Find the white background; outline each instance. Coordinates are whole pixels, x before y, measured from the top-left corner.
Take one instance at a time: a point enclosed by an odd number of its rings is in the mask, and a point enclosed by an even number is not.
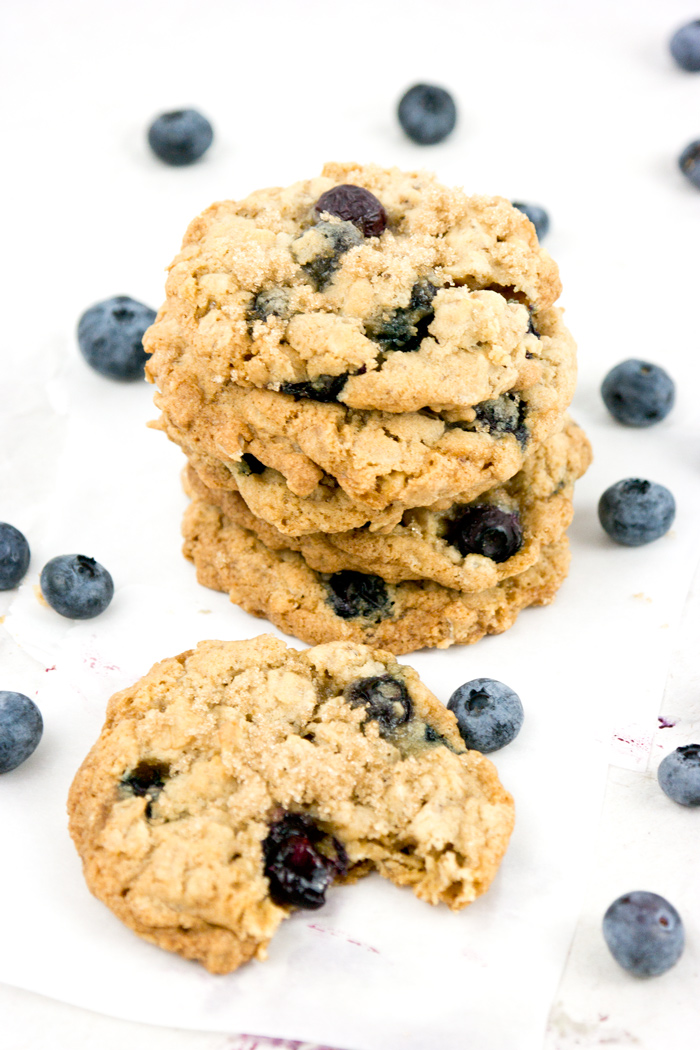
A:
[[[90,1009],[133,1022],[314,1040],[352,1050],[540,1050],[607,1045],[682,1050],[696,1047],[700,911],[695,884],[699,814],[674,807],[656,789],[654,771],[663,752],[700,734],[692,656],[700,613],[691,603],[683,632],[677,626],[700,549],[697,305],[700,194],[678,173],[676,155],[700,135],[700,78],[676,70],[666,48],[671,31],[700,11],[677,2],[357,2],[53,2],[6,0],[0,13],[3,120],[0,383],[0,517],[25,531],[34,555],[25,586],[0,596],[2,687],[37,696],[47,729],[36,756],[0,783],[4,846],[0,885],[5,908],[0,976],[7,1050],[47,1046],[142,1046],[210,1050],[253,1045],[221,1035],[158,1033],[85,1014]],[[518,824],[503,867],[489,895],[458,916],[425,906],[377,879],[335,894],[314,927],[298,914],[275,937],[268,961],[219,979],[138,941],[87,894],[65,827],[64,798],[73,772],[99,730],[107,697],[156,661],[208,636],[248,637],[269,629],[198,586],[179,552],[180,452],[144,425],[154,414],[149,387],[110,383],[89,371],[77,354],[74,333],[79,314],[96,300],[124,293],[158,306],[168,264],[190,219],[213,200],[314,175],[328,158],[434,169],[445,183],[543,204],[553,219],[546,246],[561,265],[567,321],[579,344],[580,382],[572,410],[593,441],[596,462],[578,488],[572,572],[553,607],[525,613],[510,632],[470,648],[405,657],[444,701],[461,681],[485,674],[509,682],[523,697],[527,723],[517,741],[496,758],[502,779],[516,797]],[[652,983],[635,981],[616,968],[599,937],[600,916],[613,897],[639,887],[667,894],[686,920],[688,947],[679,965]],[[673,532],[647,549],[619,549],[600,532],[594,508],[605,486],[625,476],[648,477],[671,487],[679,507]],[[608,418],[597,392],[608,367],[631,355],[665,364],[678,383],[678,403],[668,421],[649,431],[627,431]],[[39,606],[33,588],[46,559],[71,550],[93,555],[113,572],[118,594],[104,617],[76,627]],[[189,104],[202,110],[215,125],[215,144],[202,162],[188,169],[168,169],[148,154],[144,129],[155,114]],[[420,79],[446,85],[456,97],[461,120],[450,141],[421,149],[403,137],[393,115],[401,91]],[[82,1008],[57,1007],[18,989],[29,989]],[[661,706],[674,729],[658,729]]]

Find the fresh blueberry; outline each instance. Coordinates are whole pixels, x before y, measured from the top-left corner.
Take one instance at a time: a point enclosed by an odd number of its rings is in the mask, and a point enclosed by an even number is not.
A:
[[[679,158],[679,166],[684,175],[697,187],[700,188],[700,140],[695,140],[684,149]]]
[[[309,399],[325,403],[336,402],[348,378],[348,372],[337,376],[327,375],[319,375],[309,381],[296,383],[281,383],[279,392],[291,395],[295,400],[304,399]]]
[[[635,427],[645,427],[650,426],[664,419],[673,407],[675,396],[675,387],[672,379],[661,367],[636,359],[628,359],[615,366],[606,376],[601,387],[601,392],[604,403],[615,419],[624,424]]]
[[[610,486],[601,496],[598,507],[598,515],[602,527],[615,542],[628,546],[640,546],[658,539],[668,531],[674,521],[676,508],[674,498],[670,491],[662,485],[642,479],[628,478]]]
[[[323,193],[314,206],[314,212],[317,217],[325,212],[355,224],[365,237],[378,237],[387,226],[387,216],[383,204],[369,191],[356,185],[344,184],[334,187]]]
[[[77,334],[79,348],[87,363],[99,373],[110,378],[122,380],[133,380],[144,377],[144,367],[147,357],[142,342],[145,331],[155,320],[156,312],[144,304],[126,296],[118,296],[100,302],[89,308],[80,318]]]
[[[550,220],[549,215],[545,209],[540,206],[535,204],[512,201],[513,206],[524,214],[531,221],[534,226],[538,240],[542,240],[548,232],[550,227]]]
[[[409,306],[396,309],[392,314],[377,321],[367,321],[366,332],[369,337],[380,344],[384,351],[412,352],[418,350],[423,339],[428,336],[428,329],[434,318],[432,302],[439,289],[426,280],[422,280],[413,285]]]
[[[449,136],[456,124],[457,112],[454,100],[447,91],[434,85],[416,84],[406,91],[398,104],[398,120],[406,135],[419,145],[430,145],[439,143]]]
[[[32,700],[21,693],[0,690],[0,773],[8,772],[23,763],[34,751],[38,745],[43,732],[43,720],[40,712]]]
[[[687,806],[700,806],[700,744],[689,744],[678,748],[664,757],[659,766],[657,775],[659,784],[667,796],[677,803]]]
[[[347,870],[347,854],[339,842],[316,827],[309,818],[297,814],[287,813],[271,827],[270,831],[263,843],[264,870],[269,882],[271,898],[275,903],[309,909],[319,909],[325,902],[326,890],[336,875],[344,875]]]
[[[516,693],[501,682],[487,678],[479,678],[460,686],[452,695],[447,706],[455,715],[460,733],[467,747],[485,753],[496,751],[508,744],[516,737],[522,726],[524,718],[522,703]]]
[[[385,583],[380,577],[361,573],[350,570],[343,570],[328,577],[329,601],[336,615],[344,619],[363,617],[377,623],[388,614],[392,604],[388,595]]]
[[[112,577],[106,569],[92,558],[77,554],[53,557],[43,568],[40,578],[41,591],[48,604],[56,611],[67,618],[78,619],[90,619],[100,614],[107,608],[114,594],[114,587]]]
[[[389,674],[365,678],[354,681],[348,686],[345,695],[351,707],[365,706],[367,710],[367,719],[377,721],[382,736],[390,735],[398,726],[408,721],[412,714],[412,704],[407,690],[404,684]]]
[[[623,968],[635,976],[643,977],[661,975],[676,963],[684,949],[684,930],[682,921],[676,909],[660,895],[646,891],[634,891],[618,898],[608,908],[603,919],[603,936],[612,955]]]
[[[475,418],[473,424],[465,424],[465,428],[488,433],[496,436],[511,434],[516,438],[521,448],[525,448],[529,439],[529,431],[525,421],[527,413],[526,402],[517,394],[506,393],[495,399],[489,399],[474,406]]]
[[[257,475],[261,474],[266,470],[266,466],[253,455],[249,453],[244,453],[241,458],[240,469],[242,474],[247,475]]]
[[[163,161],[172,166],[186,166],[198,160],[209,148],[213,139],[212,125],[201,113],[192,109],[185,109],[162,114],[155,118],[148,130],[148,142],[153,152]]]
[[[350,249],[362,243],[363,237],[354,223],[345,221],[338,223],[320,221],[313,227],[322,237],[324,244],[323,248],[317,256],[301,267],[318,290],[322,290],[332,280],[333,276],[342,263],[342,256]]]
[[[521,549],[523,541],[522,529],[517,513],[503,510],[492,504],[476,504],[465,507],[447,527],[446,538],[449,544],[456,547],[463,556],[474,553],[484,556],[498,563],[505,562]]]
[[[682,26],[675,32],[670,41],[670,51],[677,64],[683,69],[690,72],[700,72],[700,20],[695,20]]]
[[[30,559],[30,549],[26,539],[22,533],[13,526],[7,523],[0,522],[0,590],[8,590],[17,587],[26,573]]]

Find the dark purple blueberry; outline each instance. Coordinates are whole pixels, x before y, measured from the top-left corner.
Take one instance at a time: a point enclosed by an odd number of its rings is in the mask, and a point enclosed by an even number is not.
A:
[[[609,906],[603,919],[603,936],[612,955],[625,970],[638,977],[656,976],[665,972],[677,962],[683,951],[685,938],[682,920],[675,908],[663,896],[647,891],[634,891],[620,897]]]
[[[0,591],[12,589],[18,586],[28,569],[30,558],[30,549],[27,541],[23,534],[11,524],[0,522]]]
[[[256,475],[262,474],[266,469],[265,464],[261,463],[255,456],[249,453],[244,453],[241,458],[240,470],[242,474],[247,475],[253,474]]]
[[[151,124],[148,131],[148,142],[154,154],[167,164],[173,166],[183,166],[190,165],[203,156],[213,141],[213,131],[211,123],[200,113],[193,109],[184,109],[161,114]]]
[[[286,318],[289,312],[289,302],[286,290],[276,287],[263,290],[253,297],[248,307],[247,314],[248,321],[252,324],[256,321],[265,321],[271,316]]]
[[[659,766],[657,775],[659,784],[667,796],[677,803],[687,806],[700,806],[700,744],[689,744],[678,748],[664,757]]]
[[[700,72],[700,20],[694,20],[682,26],[675,32],[670,41],[670,51],[678,66],[688,72]]]
[[[629,546],[640,546],[656,540],[667,533],[674,521],[676,509],[674,497],[669,490],[662,485],[641,479],[629,478],[610,486],[601,496],[598,506],[598,516],[603,529],[615,542]]]
[[[379,237],[387,225],[387,213],[380,201],[369,191],[359,186],[345,184],[334,187],[323,193],[314,206],[314,212],[317,217],[325,212],[354,224],[365,237]]]
[[[112,578],[108,571],[91,557],[77,554],[56,556],[48,562],[42,570],[40,578],[41,591],[47,603],[56,611],[66,617],[74,619],[90,619],[102,613],[109,605],[114,593],[114,586]]]
[[[124,775],[120,783],[127,793],[139,797],[147,797],[153,801],[164,787],[165,782],[169,775],[169,768],[167,764],[156,760],[142,760],[131,771]]]
[[[344,570],[330,576],[327,581],[329,593],[329,601],[336,615],[344,619],[362,617],[377,622],[389,615],[392,605],[384,582],[380,577],[361,573],[350,570]]]
[[[435,85],[417,84],[406,91],[399,102],[397,114],[400,125],[408,137],[414,142],[421,145],[432,145],[443,141],[454,129],[457,117],[456,105],[451,95],[444,89]]]
[[[513,207],[520,211],[530,220],[534,227],[538,240],[542,240],[549,231],[550,223],[549,216],[545,209],[538,205],[534,204],[512,201]]]
[[[673,381],[664,369],[656,365],[636,359],[628,359],[615,366],[606,376],[601,387],[601,395],[606,406],[615,419],[626,425],[636,427],[648,427],[664,419],[672,409],[675,398],[675,387]]]
[[[336,401],[349,377],[347,373],[336,376],[328,375],[319,375],[308,381],[295,383],[281,383],[279,392],[291,395],[296,400],[309,399],[325,403],[331,403]]]
[[[155,320],[156,312],[146,305],[127,296],[117,296],[97,303],[84,312],[78,324],[77,337],[80,352],[89,365],[100,374],[117,380],[132,380],[143,378],[147,355],[143,348],[143,337],[146,330]]]
[[[496,436],[512,434],[523,449],[527,446],[529,438],[529,431],[525,421],[527,413],[525,401],[521,399],[519,395],[507,393],[497,398],[478,403],[474,408],[476,418],[473,423],[463,425],[465,429],[480,432],[485,432]]]
[[[412,717],[412,705],[410,697],[404,684],[389,674],[365,678],[354,681],[346,688],[345,697],[352,707],[365,706],[367,710],[367,719],[377,721],[381,736],[390,735],[397,727],[407,722]]]
[[[503,510],[492,504],[473,504],[465,507],[447,526],[446,535],[447,542],[458,549],[463,556],[476,553],[499,563],[505,562],[521,549],[523,540],[522,531],[517,513]]]
[[[684,149],[679,158],[679,168],[691,183],[700,189],[700,140],[695,140]]]
[[[489,753],[500,749],[512,741],[521,729],[524,718],[522,703],[514,691],[499,681],[487,678],[479,678],[460,686],[452,695],[446,707],[455,714],[459,731],[466,746],[484,753]]]
[[[426,280],[422,280],[413,285],[408,307],[397,309],[390,315],[377,321],[368,321],[365,326],[367,335],[374,341],[379,343],[385,352],[393,351],[410,352],[418,350],[423,339],[428,336],[428,329],[434,318],[432,302],[439,289]]]
[[[342,262],[342,257],[348,250],[361,244],[363,240],[362,234],[353,223],[345,221],[338,223],[319,221],[314,228],[321,236],[323,241],[323,248],[315,258],[303,265],[302,269],[307,275],[318,291],[322,290],[330,281]]]
[[[347,855],[339,842],[316,827],[310,819],[300,815],[288,813],[282,819],[271,826],[269,834],[263,843],[264,870],[270,885],[270,896],[275,903],[309,909],[319,909],[325,902],[326,890],[336,876],[345,874],[347,870]]]
[[[168,764],[155,760],[143,760],[120,780],[121,795],[143,797],[147,799],[145,810],[146,817],[150,819],[152,815],[153,805],[164,786],[170,772]]]
[[[0,773],[8,772],[20,765],[32,754],[38,745],[43,732],[43,720],[39,710],[32,700],[23,694],[9,691],[0,691]]]

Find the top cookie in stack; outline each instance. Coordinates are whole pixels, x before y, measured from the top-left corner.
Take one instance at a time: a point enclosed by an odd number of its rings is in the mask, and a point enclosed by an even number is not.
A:
[[[398,522],[405,508],[468,500],[516,473],[529,453],[559,428],[575,384],[575,347],[554,304],[561,288],[556,266],[539,244],[530,221],[504,199],[469,195],[440,185],[431,174],[330,163],[319,178],[213,205],[191,224],[167,281],[167,300],[147,338],[149,377],[158,384],[163,429],[188,452],[207,481],[237,490],[242,468],[271,467],[270,490],[283,479],[291,494],[305,498],[323,496],[314,528],[333,532],[368,524],[384,528]]]

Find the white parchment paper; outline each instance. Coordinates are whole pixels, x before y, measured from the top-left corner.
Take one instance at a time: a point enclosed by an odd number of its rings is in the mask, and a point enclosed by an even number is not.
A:
[[[35,696],[45,718],[46,734],[34,757],[0,782],[4,851],[0,882],[4,911],[0,980],[115,1016],[158,1024],[305,1039],[352,1050],[539,1049],[593,868],[609,758],[632,771],[647,761],[679,614],[700,549],[694,292],[700,220],[698,201],[672,169],[673,150],[697,131],[687,88],[665,65],[659,42],[684,5],[637,4],[632,23],[622,3],[565,11],[566,4],[432,5],[427,25],[425,4],[353,5],[353,18],[370,20],[373,40],[391,41],[378,67],[349,83],[346,63],[321,61],[330,42],[360,69],[362,48],[332,5],[268,3],[265,16],[246,5],[124,2],[112,11],[72,0],[57,7],[36,0],[4,16],[0,66],[25,87],[8,126],[24,152],[11,167],[2,286],[9,294],[4,315],[1,516],[27,532],[34,558],[21,590],[1,596],[3,687]],[[145,425],[154,415],[150,387],[113,384],[90,372],[76,354],[73,331],[79,313],[98,298],[125,292],[158,305],[163,271],[189,219],[212,200],[313,173],[328,156],[436,168],[446,182],[546,203],[554,216],[548,246],[563,268],[568,320],[580,344],[580,381],[573,412],[593,440],[596,463],[578,486],[571,575],[552,606],[524,612],[512,630],[472,647],[404,656],[444,702],[462,681],[486,675],[508,682],[522,697],[527,719],[518,740],[495,757],[503,781],[516,797],[517,825],[505,862],[489,894],[458,915],[428,906],[376,877],[331,892],[322,912],[295,914],[275,936],[267,960],[221,978],[142,942],[88,895],[66,827],[65,798],[73,774],[100,730],[107,698],[161,660],[208,638],[245,638],[273,629],[196,584],[193,568],[179,555],[181,453]],[[609,484],[630,475],[662,482],[675,492],[679,512],[672,532],[651,546],[630,551],[611,544],[597,525],[596,500]],[[633,354],[664,363],[679,381],[678,404],[669,420],[650,431],[627,431],[607,417],[597,390],[609,366]],[[71,551],[95,556],[115,578],[116,598],[103,616],[81,624],[63,620],[37,601],[37,576],[48,557]],[[401,140],[376,100],[394,98],[418,74],[452,85],[462,104],[462,127],[453,141],[427,154]],[[217,119],[218,141],[208,162],[182,173],[159,167],[142,146],[142,127],[151,114],[189,100]],[[556,135],[538,129],[538,114],[545,110]]]

